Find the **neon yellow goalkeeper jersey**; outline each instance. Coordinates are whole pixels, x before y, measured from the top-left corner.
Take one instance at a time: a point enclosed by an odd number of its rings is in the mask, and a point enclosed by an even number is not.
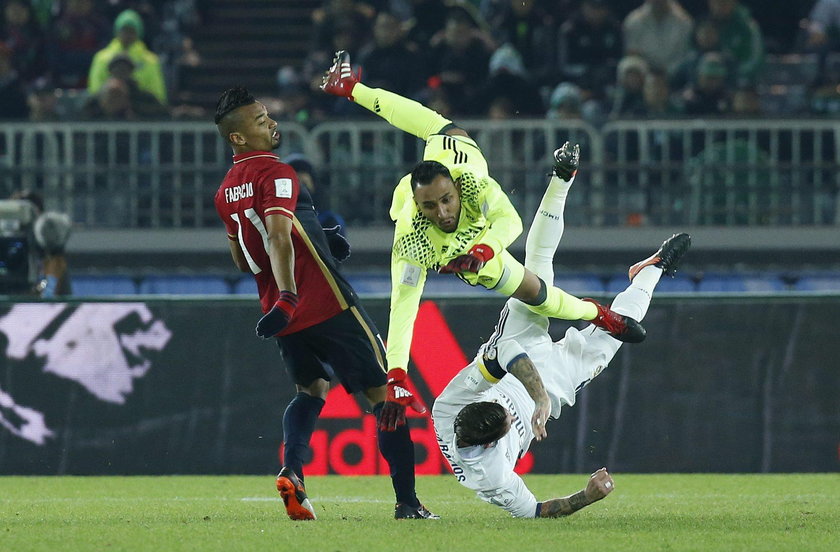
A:
[[[392,286],[387,355],[389,368],[407,368],[414,324],[428,269],[436,270],[458,256],[467,253],[473,245],[481,243],[490,246],[496,255],[478,274],[466,273],[459,276],[472,285],[481,285],[488,288],[494,288],[503,277],[506,259],[514,262],[505,249],[521,234],[523,227],[519,215],[497,182],[489,176],[476,173],[463,166],[450,168],[453,177],[460,186],[461,210],[458,226],[455,232],[447,233],[438,228],[418,210],[412,196],[405,197],[404,179],[397,188],[392,206],[392,215],[396,220],[391,269]]]

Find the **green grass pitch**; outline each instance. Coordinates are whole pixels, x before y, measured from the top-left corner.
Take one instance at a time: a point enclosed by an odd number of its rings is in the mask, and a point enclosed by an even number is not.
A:
[[[519,551],[523,550],[716,551],[840,551],[840,474],[735,475],[637,475],[617,473],[615,491],[605,499],[567,518],[527,520],[509,518],[507,513],[480,500],[448,476],[418,477],[419,498],[443,520],[393,520],[392,491],[387,477],[308,477],[306,486],[320,518],[313,522],[292,522],[286,516],[270,476],[82,477],[0,477],[0,550],[61,552],[137,550],[172,551],[292,550],[310,552],[349,551]],[[529,475],[525,480],[538,498],[562,497],[583,487],[586,475]]]

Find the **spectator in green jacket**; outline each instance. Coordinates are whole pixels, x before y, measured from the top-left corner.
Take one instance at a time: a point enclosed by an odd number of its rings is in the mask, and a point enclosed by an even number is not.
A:
[[[136,11],[129,9],[119,13],[114,23],[114,31],[115,37],[106,47],[95,54],[91,66],[88,79],[88,92],[94,96],[103,86],[109,77],[108,68],[110,61],[116,56],[122,54],[127,55],[135,65],[132,77],[141,90],[151,93],[163,104],[167,104],[166,91],[161,65],[157,55],[150,51],[142,40],[144,28],[142,19]]]
[[[737,64],[736,75],[737,85],[742,86],[755,83],[764,62],[764,48],[761,30],[746,8],[737,0],[708,0],[710,19],[718,29],[721,49],[724,55],[733,58]]]

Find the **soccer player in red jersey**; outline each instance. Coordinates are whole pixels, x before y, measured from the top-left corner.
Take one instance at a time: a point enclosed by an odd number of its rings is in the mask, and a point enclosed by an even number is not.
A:
[[[221,136],[230,144],[234,152],[233,163],[215,197],[215,206],[227,230],[232,260],[241,271],[254,274],[264,315],[255,328],[260,337],[277,341],[286,368],[298,391],[284,413],[284,464],[276,483],[291,519],[315,519],[315,512],[304,491],[302,468],[314,427],[329,391],[327,363],[349,393],[363,392],[377,418],[399,419],[396,429],[377,423],[379,449],[389,464],[396,497],[395,518],[438,519],[419,502],[415,494],[414,449],[405,420],[406,406],[425,411],[423,404],[406,389],[403,382],[386,379],[385,352],[379,333],[359,303],[356,293],[337,269],[337,262],[349,254],[349,246],[337,232],[326,234],[320,225],[309,193],[300,185],[295,171],[271,152],[281,144],[276,122],[269,117],[266,107],[240,86],[221,94],[214,119]]]

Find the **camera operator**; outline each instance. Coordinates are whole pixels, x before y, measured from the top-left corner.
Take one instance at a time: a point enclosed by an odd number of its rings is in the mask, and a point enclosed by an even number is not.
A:
[[[35,238],[34,251],[41,257],[40,276],[33,284],[31,292],[44,298],[50,298],[71,294],[70,280],[65,253],[65,248],[71,232],[71,220],[66,214],[44,210],[44,202],[42,196],[36,192],[25,190],[13,193],[11,199],[23,200],[31,203],[34,213],[31,235]]]

